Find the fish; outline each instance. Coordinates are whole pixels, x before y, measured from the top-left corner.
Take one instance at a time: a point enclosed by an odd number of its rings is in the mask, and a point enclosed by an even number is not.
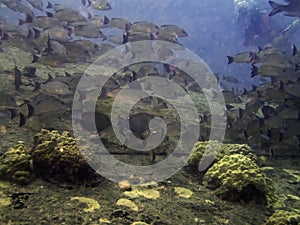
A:
[[[71,40],[72,38],[68,29],[63,27],[50,27],[52,28],[48,28],[44,29],[44,31],[47,36],[48,33],[50,41],[51,40],[55,40],[61,42],[66,42]]]
[[[53,16],[54,17],[63,22],[73,22],[86,21],[86,18],[79,13],[78,11],[68,8],[65,8],[57,10]]]
[[[254,65],[252,65],[251,72],[251,77],[253,77],[259,74],[259,75],[263,76],[276,77],[283,76],[285,73],[294,72],[294,69],[286,69],[281,67],[277,67],[270,65],[263,65],[260,67],[258,67]]]
[[[103,28],[107,26],[108,24],[109,26],[110,21],[108,17],[104,16],[94,15],[89,21],[88,20],[89,24],[96,26],[98,28]]]
[[[159,27],[155,24],[151,22],[147,21],[141,21],[133,23],[129,30],[129,31],[131,35],[136,34],[144,33],[145,34],[153,33],[157,33],[159,29]]]
[[[99,30],[97,26],[90,24],[88,25],[83,25],[75,26],[74,31],[74,35],[77,36],[85,37],[90,38],[103,38],[104,36],[104,34]]]
[[[240,81],[238,79],[232,76],[223,76],[223,80],[224,80],[230,83],[237,83]]]
[[[255,61],[256,57],[257,57],[255,52],[242,52],[244,53],[239,53],[234,56],[227,56],[228,62],[228,64],[230,64],[234,62],[237,63],[253,63]]]
[[[127,19],[123,18],[111,18],[109,22],[109,24],[113,27],[120,29],[125,30],[125,28],[126,26],[130,27],[132,25]]]
[[[41,0],[26,0],[27,2],[35,8],[41,11],[43,11],[43,1]]]
[[[183,37],[187,37],[188,35],[186,31],[182,28],[176,25],[163,25],[159,27],[158,34],[161,36],[165,36],[174,38]]]
[[[92,0],[90,4],[93,9],[104,11],[111,10],[112,8],[110,4],[107,0]]]
[[[98,133],[108,128],[109,127],[111,127],[111,122],[108,116],[100,112],[96,111],[97,112],[84,112],[81,114],[80,123],[83,128],[88,131],[91,132],[95,131],[94,128],[95,126],[96,128],[97,133]],[[95,121],[90,121],[90,119],[94,113]]]
[[[282,55],[286,53],[282,50],[283,49],[272,47],[268,47],[264,48],[258,47],[258,49],[259,49],[257,54],[258,58],[258,62],[261,62],[262,59],[264,59],[264,57],[272,54],[273,55],[277,54],[278,55]]]
[[[53,53],[54,54],[60,55],[66,57],[67,57],[67,53],[65,47],[59,42],[54,40],[50,40],[49,43],[49,52]]]
[[[272,66],[278,68],[293,70],[295,71],[296,69],[296,64],[291,61],[291,57],[287,56],[287,55],[269,54],[270,55],[266,55],[261,61],[262,65],[265,66]]]
[[[34,27],[45,28],[43,29],[54,27],[61,27],[63,24],[59,19],[55,17],[44,16],[30,17],[28,16],[24,19],[26,20],[19,19],[19,25],[27,24],[29,26]]]
[[[300,17],[300,4],[299,0],[289,0],[289,4],[285,5],[280,4],[273,1],[269,1],[270,6],[273,8],[271,12],[270,11],[269,16],[272,16],[278,13],[283,12],[284,15],[289,16],[296,17]]]
[[[73,93],[69,88],[69,87],[66,83],[57,81],[53,81],[49,82],[44,83],[46,84],[41,84],[41,87],[40,85],[41,90],[48,94],[52,96],[60,96],[73,94]]]
[[[34,17],[34,13],[33,12],[28,6],[21,3],[17,3],[16,6],[16,10],[24,14],[29,17],[33,18]]]

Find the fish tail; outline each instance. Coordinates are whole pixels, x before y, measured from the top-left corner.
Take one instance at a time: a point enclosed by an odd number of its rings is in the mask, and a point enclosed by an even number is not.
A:
[[[294,44],[292,47],[292,56],[296,55],[298,52],[298,50],[296,46]]]
[[[273,8],[269,15],[270,16],[272,16],[280,12],[282,12],[282,10],[280,8],[280,4],[277,3],[272,1],[269,1],[270,6]]]
[[[254,65],[252,65],[251,72],[251,77],[255,77],[254,76],[258,75],[258,67],[257,67]]]
[[[231,56],[227,56],[228,60],[228,64],[230,64],[234,62],[234,58]]]

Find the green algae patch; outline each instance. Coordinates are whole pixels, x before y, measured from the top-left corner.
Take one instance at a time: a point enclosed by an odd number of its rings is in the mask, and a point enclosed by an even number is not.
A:
[[[191,198],[191,197],[193,194],[194,193],[190,190],[186,188],[180,187],[175,187],[174,189],[176,194],[180,197],[185,198]]]
[[[77,200],[83,203],[87,204],[87,207],[82,210],[85,212],[93,212],[98,209],[100,209],[100,204],[95,200],[91,198],[83,197],[75,196],[77,197],[72,197],[71,200]]]
[[[134,222],[130,225],[148,225],[150,224],[140,221],[136,221],[138,222]]]
[[[300,172],[296,170],[288,169],[283,169],[283,171],[287,173],[295,179],[293,179],[288,182],[293,183],[300,183]]]
[[[284,225],[291,224],[291,225],[300,223],[300,214],[293,212],[282,210],[276,210],[273,215],[272,214],[264,224],[265,225]]]
[[[256,161],[256,156],[250,146],[246,144],[228,144],[220,143],[216,141],[202,141],[195,144],[189,159],[188,162],[188,166],[195,167],[198,169],[198,167],[200,160],[204,157],[208,157],[212,155],[214,156],[214,162],[218,162],[221,159],[226,155],[239,154],[241,154],[250,158],[255,161]],[[209,150],[208,146],[210,146]]]
[[[155,184],[144,184],[140,186],[133,186],[131,191],[127,191],[123,192],[124,195],[128,197],[134,198],[143,197],[149,199],[154,199],[154,200],[159,198],[160,197],[160,193],[157,189],[156,191],[157,186],[156,182]]]
[[[76,144],[75,138],[71,137],[70,132],[65,132],[61,133],[55,130],[49,131],[44,129],[34,137],[34,147],[31,153],[33,161],[34,171],[38,176],[55,183],[66,184],[87,184],[91,182],[98,182],[103,180],[100,176],[96,174],[94,170],[90,167],[83,157]]]
[[[124,206],[129,208],[130,209],[134,211],[138,211],[139,209],[137,205],[132,201],[128,199],[122,198],[118,200],[116,204],[116,205],[120,206]]]
[[[1,179],[11,181],[18,184],[27,184],[31,182],[34,178],[31,162],[32,162],[32,159],[29,153],[29,151],[26,147],[23,142],[18,142],[20,143],[13,147],[8,149],[0,158],[0,177]]]
[[[219,161],[214,164],[206,173],[203,178],[203,184],[209,188],[214,190],[217,196],[221,197],[222,199],[235,202],[242,201],[247,203],[252,202],[272,206],[276,199],[275,197],[273,185],[271,180],[264,174],[259,166],[249,158],[248,158],[242,154],[235,154],[231,155],[226,155]]]

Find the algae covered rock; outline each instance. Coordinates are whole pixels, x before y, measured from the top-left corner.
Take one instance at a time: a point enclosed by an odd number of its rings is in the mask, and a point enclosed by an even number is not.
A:
[[[266,222],[265,221],[264,225],[298,225],[300,222],[300,214],[293,212],[282,210],[276,210],[274,214],[270,216]]]
[[[91,182],[97,182],[101,181],[100,175],[96,174],[93,169],[89,166],[81,154],[77,147],[75,138],[71,137],[69,132],[63,132],[62,134],[55,130],[49,131],[44,129],[34,137],[34,147],[32,151],[32,156],[35,173],[39,176],[47,180],[49,180],[55,183],[59,183],[64,184],[64,183],[75,184],[87,184]]]
[[[237,201],[242,201],[247,203],[252,202],[260,204],[265,204],[271,206],[275,201],[273,185],[271,180],[263,173],[261,169],[254,161],[247,157],[242,154],[235,154],[231,155],[226,155],[212,166],[205,174],[203,178],[203,184],[209,188],[214,190],[217,195],[223,199],[236,202]]]
[[[0,158],[0,178],[5,180],[9,180],[16,183],[21,184],[26,184],[30,183],[33,179],[34,177],[31,164],[31,160],[32,160],[28,150],[24,144],[23,142],[19,142],[16,146],[8,149]]]
[[[194,146],[192,153],[188,161],[188,165],[193,167],[197,167],[201,159],[206,156],[210,155],[214,155],[215,159],[214,162],[216,162],[226,155],[239,154],[241,154],[250,158],[254,160],[256,160],[256,156],[254,154],[252,149],[249,145],[245,144],[228,144],[220,143],[216,141],[200,141],[202,142],[197,142]],[[207,148],[210,143],[211,148],[207,149]]]

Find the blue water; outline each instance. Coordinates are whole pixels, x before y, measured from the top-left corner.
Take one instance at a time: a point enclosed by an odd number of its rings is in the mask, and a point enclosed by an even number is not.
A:
[[[227,66],[227,55],[234,55],[239,52],[251,50],[257,50],[257,46],[244,46],[244,32],[237,22],[237,12],[235,2],[227,0],[159,0],[147,1],[149,0],[109,0],[113,10],[107,11],[99,11],[90,9],[83,6],[80,0],[65,0],[65,1],[51,0],[52,4],[58,3],[67,5],[82,12],[85,16],[89,12],[92,14],[106,15],[110,18],[115,17],[121,17],[126,18],[131,22],[144,21],[142,20],[152,21],[158,25],[169,24],[176,24],[184,28],[188,32],[188,37],[179,40],[183,45],[198,55],[205,61],[212,71],[222,76],[226,76],[230,75],[238,78],[240,82],[238,85],[240,88],[249,87],[251,83],[255,83],[257,78],[250,78],[250,66],[234,64]],[[283,29],[289,23],[295,19],[278,14],[269,18],[269,22]],[[253,0],[249,1],[257,6],[260,10],[264,10],[268,13],[272,10],[267,0]],[[0,9],[1,15],[6,14],[10,20],[16,20],[15,15],[21,15],[12,11],[7,15],[7,9]],[[290,44],[300,44],[299,36],[300,30],[289,39]],[[44,15],[45,12],[35,11],[35,15]],[[46,0],[43,5],[47,5]]]

